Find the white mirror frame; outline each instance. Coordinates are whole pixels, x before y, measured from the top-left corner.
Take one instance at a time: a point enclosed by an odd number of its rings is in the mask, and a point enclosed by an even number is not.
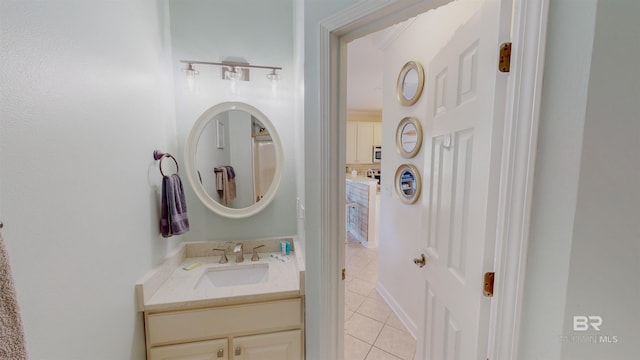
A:
[[[423,67],[418,63],[413,61],[409,61],[404,65],[399,74],[397,81],[396,96],[401,105],[406,106],[410,106],[416,103],[420,97],[422,93],[424,85],[424,79],[425,77]],[[418,82],[415,94],[410,98],[405,97],[404,93],[405,79],[406,75],[412,70],[417,71]]]
[[[421,192],[422,181],[420,174],[418,170],[414,165],[410,164],[402,164],[397,168],[394,179],[396,192],[401,201],[406,204],[412,204],[416,202],[420,196]],[[414,178],[416,187],[415,192],[412,196],[406,196],[402,190],[401,185],[401,176],[406,170],[412,173]]]
[[[282,144],[273,123],[258,109],[248,104],[240,102],[223,102],[212,107],[205,111],[195,122],[187,138],[185,146],[185,164],[187,176],[192,187],[195,193],[202,203],[213,212],[225,217],[237,219],[249,217],[258,213],[268,206],[274,198],[279,188],[284,169],[284,157]],[[210,121],[218,115],[229,110],[235,110],[244,111],[250,114],[257,119],[266,127],[272,138],[275,146],[276,166],[273,180],[269,189],[262,199],[254,204],[244,208],[232,208],[224,206],[211,197],[205,190],[199,180],[196,164],[196,155],[198,142],[201,134]]]
[[[412,158],[420,151],[422,144],[423,133],[420,121],[414,117],[404,117],[398,125],[396,133],[396,148],[399,154],[404,158]],[[405,128],[408,124],[412,124],[416,131],[416,142],[414,148],[410,151],[406,151],[403,145],[403,137]]]

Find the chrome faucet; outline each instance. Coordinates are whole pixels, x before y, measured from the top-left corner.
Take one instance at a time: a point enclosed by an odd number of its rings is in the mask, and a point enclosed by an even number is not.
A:
[[[225,264],[229,261],[228,260],[226,256],[226,250],[224,249],[214,248],[213,251],[220,251],[222,252],[222,256],[220,257],[219,262],[221,264]]]
[[[243,244],[241,243],[237,244],[236,244],[233,251],[236,255],[236,263],[240,263],[244,261],[243,248]]]

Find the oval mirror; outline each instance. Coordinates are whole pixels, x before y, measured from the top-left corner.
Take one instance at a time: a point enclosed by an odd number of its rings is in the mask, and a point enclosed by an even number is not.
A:
[[[418,119],[411,117],[406,117],[401,120],[397,128],[396,137],[396,147],[400,155],[405,158],[412,158],[420,151],[423,135],[421,125]]]
[[[410,61],[405,64],[401,70],[397,82],[397,98],[400,103],[405,106],[409,106],[415,104],[420,97],[423,89],[424,81],[424,72],[422,67],[418,62]]]
[[[403,164],[398,167],[395,176],[395,189],[401,201],[407,204],[412,204],[416,202],[420,195],[421,189],[421,181],[418,169],[413,165],[407,164]]]
[[[185,147],[185,162],[187,175],[194,192],[206,207],[220,215],[231,218],[242,218],[252,216],[266,207],[274,198],[280,183],[284,166],[282,145],[273,124],[261,111],[250,105],[239,102],[226,102],[214,106],[204,112],[196,121],[188,136]]]

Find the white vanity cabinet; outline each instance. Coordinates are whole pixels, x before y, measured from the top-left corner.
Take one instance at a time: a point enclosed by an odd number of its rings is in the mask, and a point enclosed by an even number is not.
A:
[[[303,301],[301,297],[251,303],[247,304],[209,307],[193,309],[155,312],[145,312],[145,320],[148,360],[258,360],[303,360]]]

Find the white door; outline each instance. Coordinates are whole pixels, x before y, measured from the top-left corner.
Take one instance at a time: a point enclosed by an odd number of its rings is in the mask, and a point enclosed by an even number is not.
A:
[[[232,360],[302,360],[302,341],[301,330],[291,330],[293,331],[278,332],[274,333],[232,338],[231,350],[233,355]]]
[[[425,119],[425,161],[423,181],[424,191],[424,226],[420,242],[427,259],[426,266],[421,269],[425,299],[424,316],[419,323],[417,359],[444,360],[459,360],[486,359],[487,352],[490,299],[483,296],[483,273],[492,270],[498,179],[504,106],[501,95],[506,89],[506,75],[497,70],[499,44],[500,20],[500,0],[486,0],[476,13],[460,26],[449,41],[427,66],[425,88],[428,104]]]

